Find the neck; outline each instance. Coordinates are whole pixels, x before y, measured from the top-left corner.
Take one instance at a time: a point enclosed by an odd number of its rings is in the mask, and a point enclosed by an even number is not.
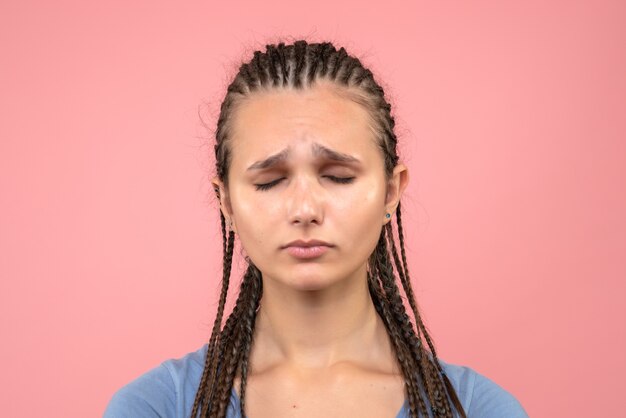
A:
[[[351,276],[325,289],[313,291],[304,291],[291,288],[272,280],[264,280],[264,289],[255,327],[254,357],[262,359],[265,365],[288,364],[301,369],[319,369],[328,368],[340,362],[350,362],[365,363],[389,354],[391,349],[386,330],[375,309],[369,293],[365,265]]]

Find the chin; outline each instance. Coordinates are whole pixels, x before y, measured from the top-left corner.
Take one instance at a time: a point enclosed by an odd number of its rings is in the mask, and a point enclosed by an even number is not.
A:
[[[350,271],[345,269],[335,260],[327,260],[319,259],[307,261],[295,261],[292,259],[275,259],[267,257],[260,263],[256,265],[263,272],[264,280],[268,280],[277,285],[297,291],[310,292],[319,291],[333,287],[340,283],[349,277]]]
[[[282,284],[295,290],[306,291],[317,291],[322,290],[331,286],[338,280],[323,269],[297,268],[293,268],[288,275],[283,276]]]

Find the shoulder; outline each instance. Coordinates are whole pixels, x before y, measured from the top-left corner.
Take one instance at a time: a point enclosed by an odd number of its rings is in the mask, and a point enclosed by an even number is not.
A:
[[[487,418],[505,417],[512,418],[527,418],[528,416],[526,412],[518,400],[509,392],[487,377],[477,372],[470,367],[448,363],[440,359],[438,360],[456,391],[460,401],[466,412],[468,417]]]
[[[204,366],[207,346],[205,343],[199,350],[187,354],[180,358],[166,360],[159,365],[136,378],[120,388],[113,394],[105,410],[104,418],[128,418],[185,417],[190,415],[196,393]]]

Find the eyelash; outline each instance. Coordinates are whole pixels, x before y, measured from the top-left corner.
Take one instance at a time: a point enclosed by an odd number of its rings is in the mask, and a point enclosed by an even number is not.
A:
[[[279,179],[273,181],[269,183],[263,184],[255,184],[256,190],[263,191],[267,190],[271,188],[278,183],[283,180],[283,178],[279,178]],[[333,176],[324,176],[327,177],[333,181],[340,184],[347,184],[352,183],[355,177],[350,177],[344,178]]]

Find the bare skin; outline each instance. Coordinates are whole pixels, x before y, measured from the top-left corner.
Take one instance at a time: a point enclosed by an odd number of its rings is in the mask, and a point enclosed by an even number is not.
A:
[[[211,181],[219,188],[221,210],[232,226],[248,256],[262,272],[264,288],[251,351],[245,398],[247,415],[252,418],[311,417],[395,417],[404,402],[404,380],[386,330],[372,303],[367,286],[366,263],[376,244],[383,225],[390,221],[384,214],[393,214],[408,182],[408,169],[402,164],[397,165],[389,182],[385,179],[382,152],[375,143],[367,112],[363,106],[336,94],[331,84],[323,83],[306,91],[278,90],[253,94],[235,112],[231,144],[233,150],[228,191],[217,177]],[[327,252],[317,258],[304,260],[290,254],[282,247],[295,239],[321,239],[332,245]],[[285,160],[273,167],[248,170],[250,165],[286,149],[290,153]],[[354,157],[357,162],[337,162],[320,152],[321,146]],[[273,183],[266,191],[254,185]],[[354,178],[348,183],[337,182],[337,178]],[[234,387],[239,395],[239,381],[237,376]]]

